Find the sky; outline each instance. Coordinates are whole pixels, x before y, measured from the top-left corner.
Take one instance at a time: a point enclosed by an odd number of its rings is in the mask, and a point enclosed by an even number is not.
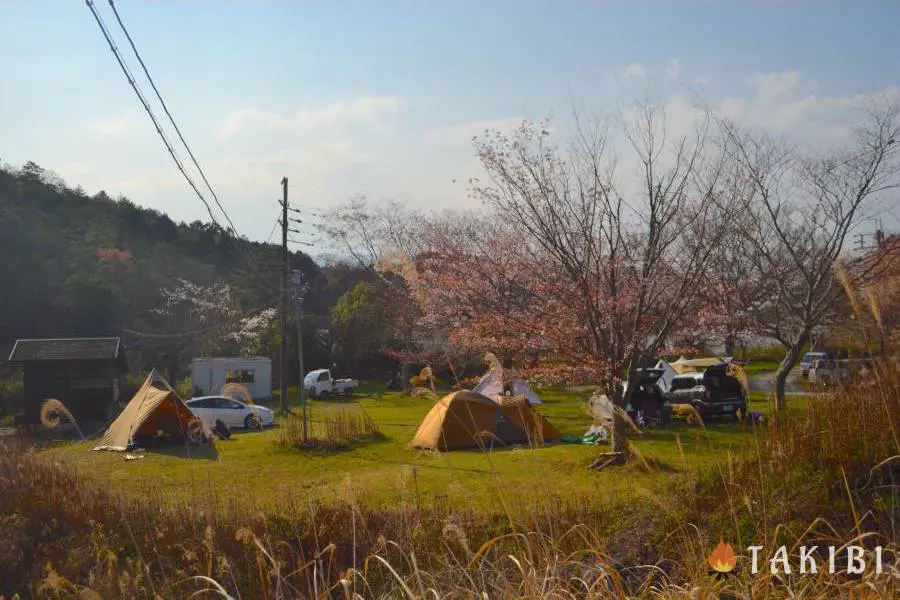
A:
[[[266,240],[277,216],[282,177],[288,177],[291,204],[319,212],[361,193],[374,200],[390,198],[428,209],[478,207],[467,194],[467,180],[482,173],[470,138],[486,129],[510,130],[524,119],[552,118],[562,131],[573,109],[598,115],[620,110],[649,97],[665,104],[670,121],[688,118],[696,100],[731,118],[813,146],[841,140],[861,101],[872,95],[900,96],[900,2],[653,2],[486,0],[224,2],[207,0],[158,0],[115,3],[177,123],[241,235]],[[17,166],[31,160],[92,194],[100,190],[167,213],[176,220],[209,219],[203,206],[177,170],[106,43],[88,7],[80,0],[0,0],[0,161]],[[154,98],[106,0],[94,2],[148,100]]]

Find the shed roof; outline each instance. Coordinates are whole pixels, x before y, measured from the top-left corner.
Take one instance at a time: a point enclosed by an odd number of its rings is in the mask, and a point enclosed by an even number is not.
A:
[[[267,357],[251,356],[253,357],[200,357],[193,359],[192,364],[197,362],[197,364],[210,362],[221,363],[234,363],[257,362],[267,362],[271,363],[271,359]]]
[[[120,340],[117,336],[106,338],[68,338],[46,339],[21,339],[17,340],[9,356],[9,362],[52,361],[57,360],[90,360],[117,359],[120,355]]]

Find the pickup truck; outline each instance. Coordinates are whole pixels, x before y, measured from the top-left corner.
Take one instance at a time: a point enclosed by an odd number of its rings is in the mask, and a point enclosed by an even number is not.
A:
[[[330,369],[318,369],[308,373],[304,379],[303,386],[309,397],[317,399],[325,399],[332,394],[338,396],[351,394],[357,388],[359,384],[358,380],[352,379],[333,379]]]

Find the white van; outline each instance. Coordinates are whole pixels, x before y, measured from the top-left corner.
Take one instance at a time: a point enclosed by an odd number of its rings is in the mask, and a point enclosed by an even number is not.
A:
[[[817,361],[826,359],[828,355],[824,352],[807,352],[802,358],[800,362],[801,373],[802,377],[808,377],[813,366]]]
[[[263,357],[222,357],[218,358],[198,358],[193,361],[191,367],[191,374],[194,396],[220,395],[223,386],[228,383],[237,383],[245,387],[254,401],[270,401],[272,396],[272,373],[271,360]]]

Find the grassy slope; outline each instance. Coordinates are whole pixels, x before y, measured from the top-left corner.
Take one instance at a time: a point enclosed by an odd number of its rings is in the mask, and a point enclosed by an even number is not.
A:
[[[779,361],[763,360],[758,361],[750,360],[743,368],[747,375],[751,377],[770,372],[775,372],[779,365]]]
[[[490,454],[475,450],[438,454],[409,450],[406,445],[432,404],[432,400],[389,393],[356,397],[352,403],[311,403],[313,418],[322,411],[363,408],[377,422],[388,439],[359,445],[348,451],[332,453],[304,451],[281,447],[273,443],[279,436],[278,426],[263,432],[236,432],[229,441],[216,441],[213,451],[186,459],[184,449],[150,453],[141,461],[124,461],[121,454],[90,452],[91,443],[59,445],[44,452],[47,456],[74,467],[103,484],[141,495],[150,494],[167,502],[213,491],[221,501],[233,496],[251,498],[262,507],[280,504],[288,497],[303,499],[310,495],[326,501],[348,496],[348,479],[356,498],[368,505],[389,504],[415,496],[422,504],[444,499],[498,511],[505,504],[549,489],[561,495],[579,496],[585,494],[618,496],[635,492],[639,488],[661,491],[673,475],[657,471],[650,475],[634,468],[625,477],[620,470],[596,473],[585,468],[599,450],[595,447],[559,444],[539,449],[499,449]],[[666,430],[648,431],[634,444],[642,456],[659,460],[674,472],[709,462],[752,441],[753,433],[749,427],[727,423],[710,423],[704,428],[676,423]],[[580,406],[586,395],[543,389],[540,410],[565,434],[581,435],[592,422]],[[765,399],[757,395],[752,398],[753,409],[769,411]],[[798,405],[805,401],[800,398],[791,400]]]

